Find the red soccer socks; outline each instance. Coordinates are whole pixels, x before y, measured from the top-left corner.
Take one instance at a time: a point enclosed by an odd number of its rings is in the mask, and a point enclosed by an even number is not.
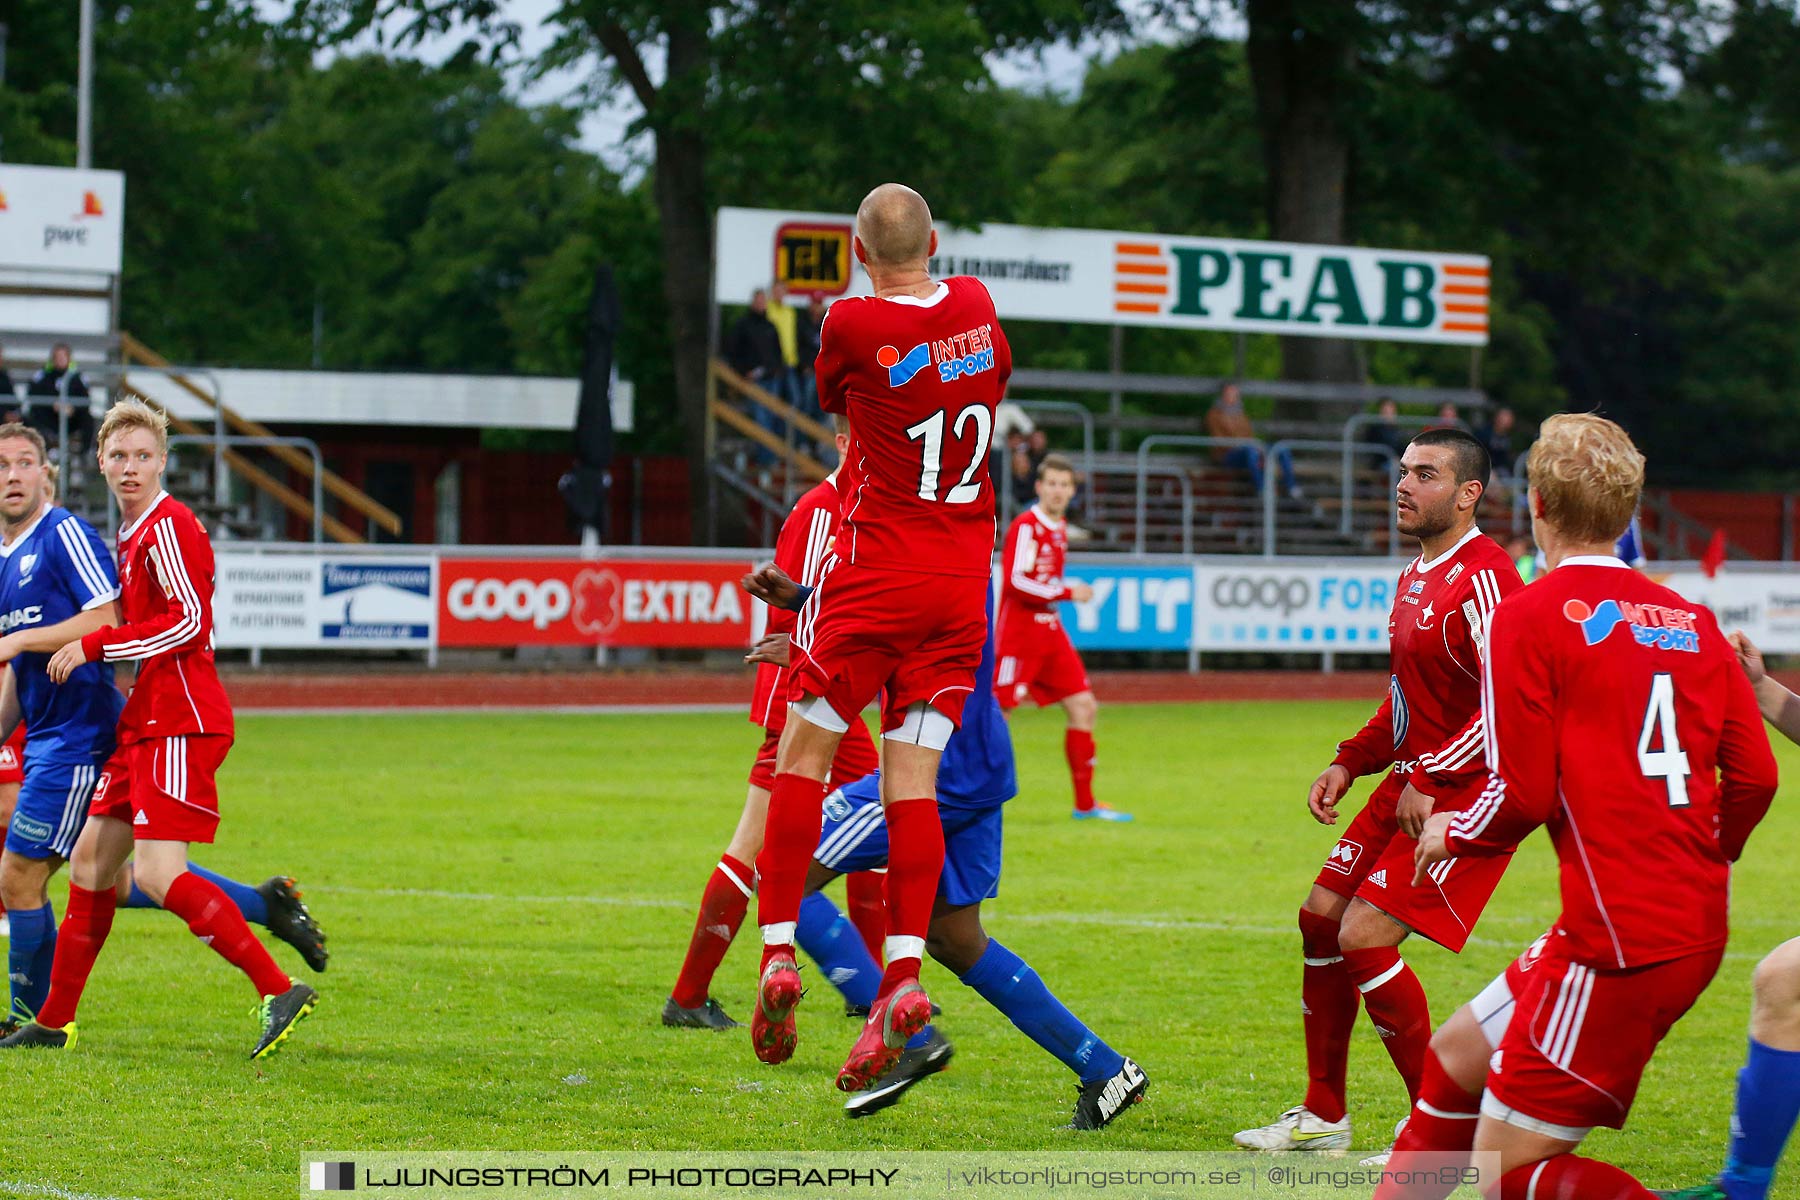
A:
[[[117,901],[111,886],[92,892],[71,883],[67,911],[59,932],[51,973],[51,992],[36,1017],[37,1023],[49,1029],[59,1029],[73,1021],[85,986],[98,955],[110,932]]]
[[[892,801],[886,807],[889,842],[887,894],[890,933],[886,947],[887,964],[879,992],[883,997],[906,980],[917,980],[944,859],[944,837],[934,797]]]
[[[1344,964],[1352,981],[1356,984],[1369,1015],[1407,1089],[1410,1099],[1418,1099],[1423,1063],[1432,1033],[1428,1004],[1422,985],[1401,957],[1397,946],[1344,950]]]
[[[671,996],[681,1008],[696,1008],[706,1004],[715,972],[736,935],[746,914],[752,890],[752,873],[749,866],[725,854],[712,872],[705,888],[687,953]]]
[[[238,908],[220,888],[190,871],[184,871],[169,885],[161,906],[185,921],[192,932],[224,958],[246,974],[262,996],[280,995],[289,989],[291,982],[251,931]]]
[[[1304,1106],[1327,1123],[1335,1123],[1345,1117],[1348,1052],[1358,1010],[1358,992],[1345,966],[1338,942],[1339,922],[1303,908],[1299,915],[1303,949],[1302,1007],[1309,1080]]]
[[[1092,783],[1096,750],[1092,731],[1071,729],[1065,731],[1065,755],[1070,771],[1074,794],[1074,809],[1079,812],[1092,811],[1095,806]]]

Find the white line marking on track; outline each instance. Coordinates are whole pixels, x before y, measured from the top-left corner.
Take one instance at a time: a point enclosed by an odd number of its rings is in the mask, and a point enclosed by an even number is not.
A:
[[[74,1191],[52,1184],[43,1184],[0,1179],[0,1194],[34,1197],[52,1197],[58,1200],[135,1200],[132,1198],[102,1196],[91,1193]]]

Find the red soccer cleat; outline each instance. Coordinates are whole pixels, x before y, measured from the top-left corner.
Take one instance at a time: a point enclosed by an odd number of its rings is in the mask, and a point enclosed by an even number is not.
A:
[[[931,1021],[931,1004],[923,988],[915,980],[903,983],[876,1001],[860,1035],[836,1080],[837,1089],[847,1092],[860,1092],[892,1068],[908,1041]]]
[[[750,1023],[753,1048],[757,1058],[764,1063],[779,1064],[791,1058],[797,1045],[797,1030],[793,1012],[802,995],[798,969],[791,955],[781,954],[771,958],[765,967],[759,987],[758,1002]]]

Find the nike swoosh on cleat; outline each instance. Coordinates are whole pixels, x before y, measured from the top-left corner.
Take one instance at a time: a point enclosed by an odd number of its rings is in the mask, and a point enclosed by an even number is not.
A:
[[[1347,1131],[1341,1130],[1328,1131],[1312,1133],[1303,1133],[1296,1130],[1289,1135],[1295,1141],[1310,1141],[1322,1138],[1341,1135]]]

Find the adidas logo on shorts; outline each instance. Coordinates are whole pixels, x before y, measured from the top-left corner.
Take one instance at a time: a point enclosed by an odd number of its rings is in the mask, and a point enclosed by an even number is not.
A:
[[[1371,873],[1368,877],[1368,882],[1375,887],[1385,888],[1387,885],[1387,873],[1385,869],[1381,869]]]

